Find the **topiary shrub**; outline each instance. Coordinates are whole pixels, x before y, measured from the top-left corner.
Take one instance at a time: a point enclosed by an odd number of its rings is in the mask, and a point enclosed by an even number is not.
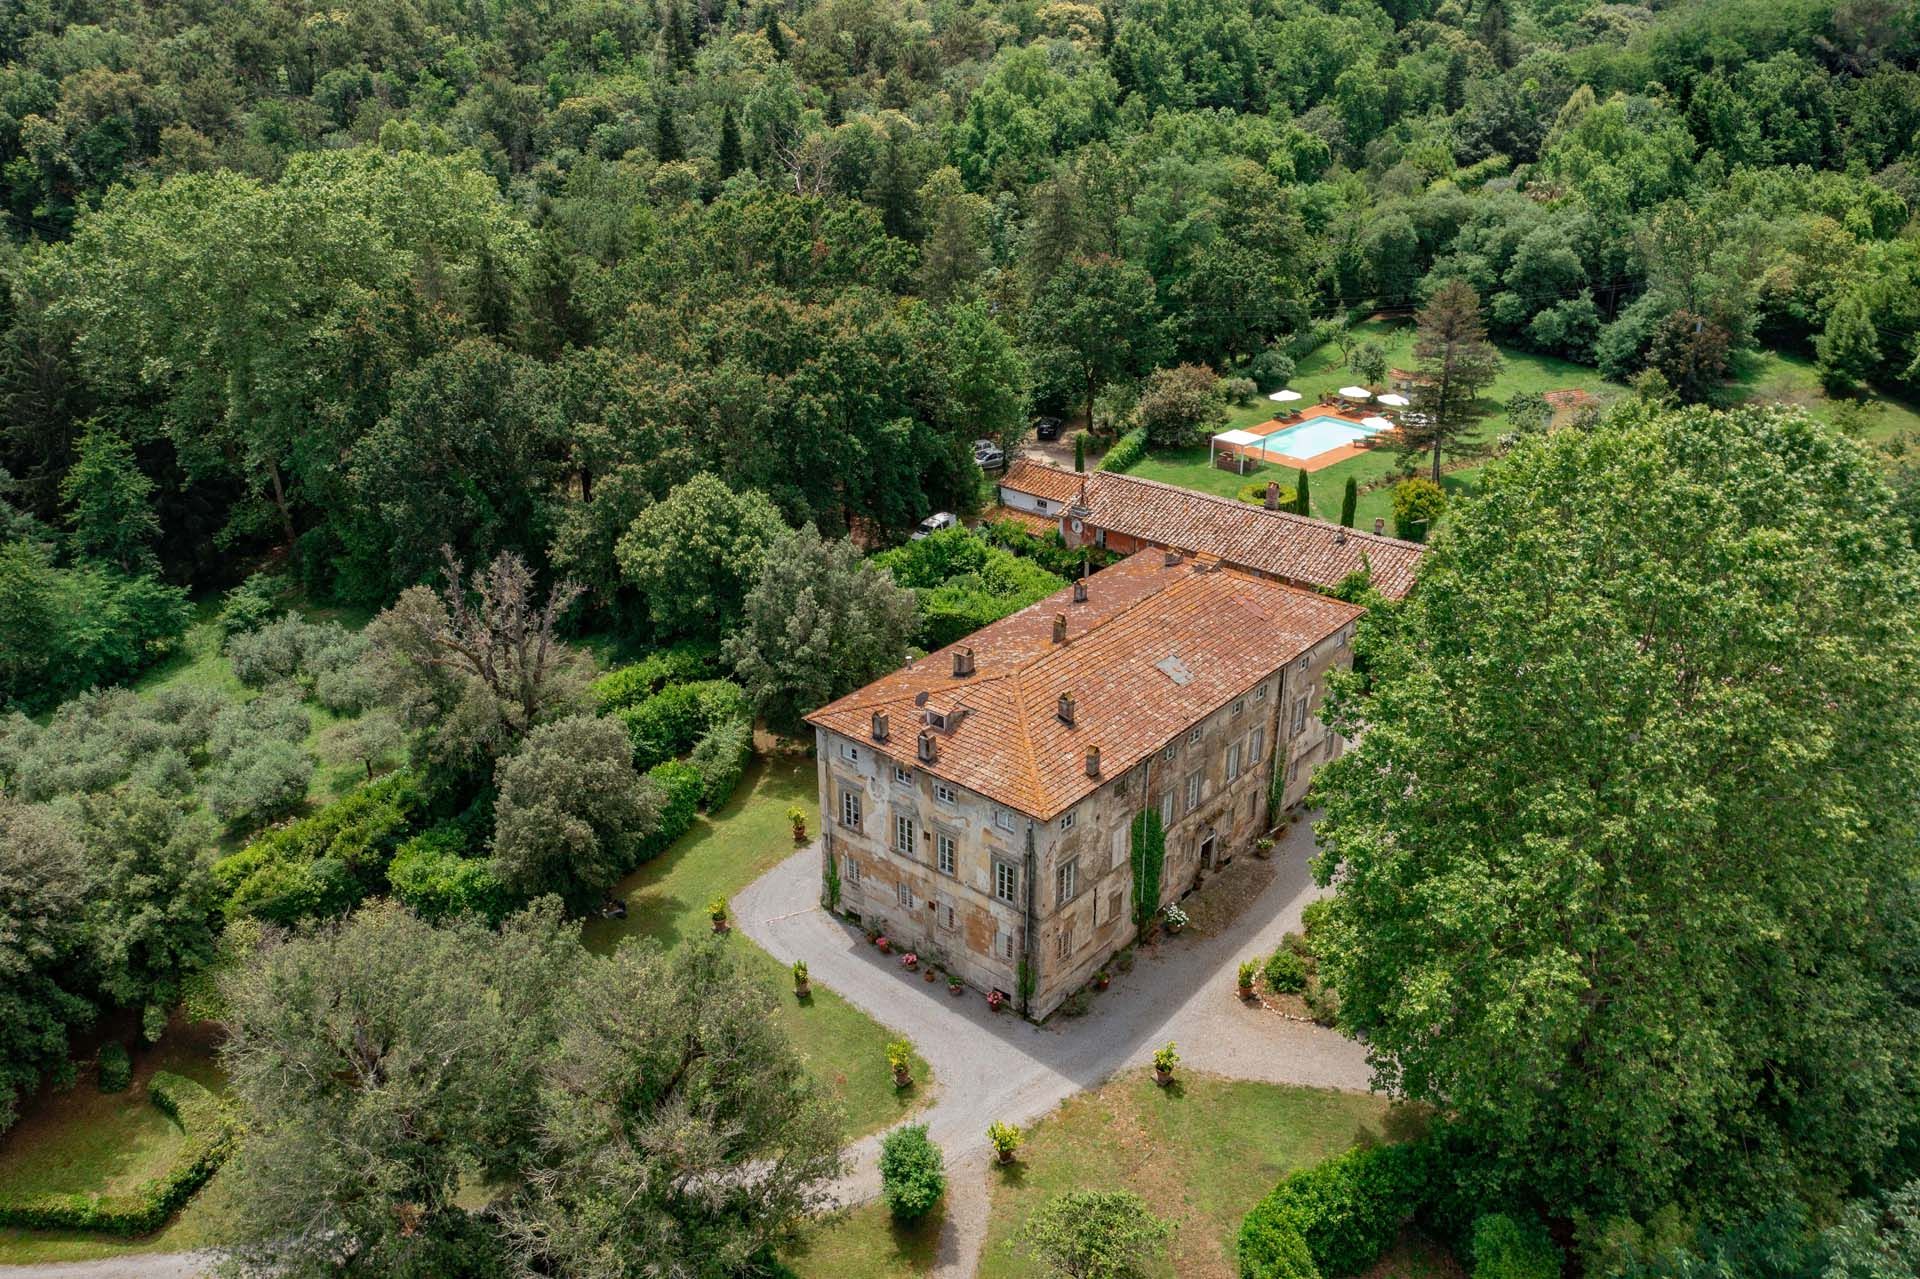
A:
[[[1365,1271],[1391,1246],[1422,1200],[1427,1165],[1418,1146],[1357,1148],[1286,1177],[1243,1221],[1240,1246],[1243,1276],[1270,1273],[1249,1266],[1277,1264],[1285,1233],[1291,1232],[1301,1237],[1318,1272],[1332,1279]]]
[[[1307,966],[1300,955],[1283,946],[1270,957],[1265,966],[1265,975],[1268,986],[1277,993],[1298,994],[1306,990],[1308,975]]]
[[[117,1093],[126,1090],[131,1083],[132,1071],[129,1055],[125,1047],[117,1042],[112,1042],[105,1045],[99,1050],[97,1058],[97,1082],[100,1093]]]
[[[879,1164],[883,1196],[894,1218],[907,1222],[919,1220],[937,1204],[945,1188],[944,1163],[941,1151],[929,1139],[926,1124],[904,1126],[892,1131],[882,1140]]]
[[[1521,1220],[1502,1212],[1480,1216],[1473,1225],[1471,1248],[1474,1279],[1557,1279],[1563,1268],[1563,1257],[1544,1227],[1535,1218]]]

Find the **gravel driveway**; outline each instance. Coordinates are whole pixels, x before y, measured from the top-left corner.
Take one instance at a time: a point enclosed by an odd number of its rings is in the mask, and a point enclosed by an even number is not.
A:
[[[1076,1092],[1096,1087],[1125,1067],[1147,1068],[1153,1049],[1173,1039],[1186,1066],[1231,1078],[1365,1091],[1370,1076],[1362,1046],[1332,1031],[1248,1007],[1232,995],[1238,961],[1275,948],[1284,932],[1299,929],[1301,909],[1319,894],[1307,868],[1314,846],[1308,822],[1291,826],[1273,852],[1273,878],[1237,918],[1212,937],[1183,936],[1140,951],[1132,972],[1118,975],[1085,1016],[1036,1027],[1010,1014],[992,1014],[976,991],[959,998],[920,980],[868,945],[860,932],[819,908],[819,850],[813,846],[792,856],[732,899],[734,919],[745,934],[785,963],[805,958],[811,976],[913,1041],[937,1077],[934,1102],[920,1117],[947,1156],[950,1175],[939,1275],[972,1275],[986,1225],[987,1126],[996,1119],[1029,1125]],[[878,1194],[877,1136],[852,1147],[853,1170],[840,1187],[841,1202],[856,1203]]]

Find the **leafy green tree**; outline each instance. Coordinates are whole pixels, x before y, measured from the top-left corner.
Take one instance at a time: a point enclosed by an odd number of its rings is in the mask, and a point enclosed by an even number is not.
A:
[[[1684,403],[1698,403],[1708,399],[1728,372],[1731,337],[1725,328],[1701,315],[1680,309],[1670,315],[1654,330],[1647,357],[1648,366],[1662,373]]]
[[[47,543],[22,538],[0,543],[0,704],[43,709],[91,687],[108,685],[126,678],[169,652],[185,631],[191,613],[183,591],[146,575],[131,577],[90,564],[59,568]]]
[[[544,1069],[543,1112],[535,1130],[541,1158],[525,1192],[508,1209],[507,1223],[517,1256],[538,1272],[644,1279],[659,1274],[743,1274],[756,1271],[828,1203],[828,1187],[841,1169],[839,1118],[784,1033],[767,989],[723,945],[711,938],[668,952],[650,942],[625,945],[562,1003],[559,1042]]]
[[[883,1196],[893,1217],[904,1222],[917,1221],[933,1209],[943,1194],[946,1184],[942,1151],[929,1139],[926,1124],[904,1125],[889,1132],[881,1141],[879,1165]]]
[[[564,1001],[584,962],[575,935],[552,910],[529,910],[495,931],[475,919],[430,926],[393,904],[379,904],[266,949],[227,976],[228,1037],[221,1056],[248,1137],[228,1168],[238,1190],[239,1261],[255,1270],[289,1275],[504,1274],[497,1228],[462,1203],[473,1179],[515,1178],[528,1168],[540,1119],[541,1074]]]
[[[1210,429],[1224,421],[1227,415],[1218,392],[1218,380],[1210,368],[1197,365],[1181,365],[1175,368],[1155,370],[1146,380],[1134,409],[1136,422],[1146,430],[1150,442],[1156,447],[1173,448],[1191,447],[1203,442]]]
[[[1407,540],[1424,541],[1430,536],[1447,506],[1446,494],[1441,486],[1424,477],[1417,476],[1400,483],[1394,487],[1392,509],[1396,536]]]
[[[1839,395],[1854,392],[1873,375],[1880,362],[1879,336],[1864,299],[1857,292],[1846,295],[1832,310],[1823,331],[1814,342],[1823,384],[1830,395]]]
[[[75,870],[83,864],[83,851],[70,826],[45,807],[22,804],[0,793],[0,979],[0,1093],[0,1132],[13,1125],[19,1100],[37,1089],[43,1076],[67,1070],[67,1030],[92,1018],[92,1006],[78,994],[74,973],[83,942],[84,878]]]
[[[1073,259],[1060,267],[1041,289],[1027,313],[1026,341],[1034,366],[1047,370],[1056,384],[1077,391],[1090,423],[1095,397],[1113,378],[1143,374],[1157,364],[1166,344],[1157,317],[1152,278],[1139,267],[1105,256]]]
[[[1358,381],[1367,386],[1379,385],[1385,378],[1387,369],[1387,358],[1385,350],[1379,342],[1369,341],[1359,344],[1348,358],[1348,365]]]
[[[634,769],[629,735],[615,719],[578,715],[539,725],[516,753],[500,762],[497,770],[492,870],[501,883],[524,898],[554,893],[576,913],[598,904],[615,882],[638,862],[637,848],[658,825],[661,803],[658,786]]]
[[[1132,1191],[1074,1190],[1048,1200],[1032,1215],[1023,1231],[1024,1246],[1052,1279],[1142,1279],[1163,1255],[1174,1227],[1148,1210],[1144,1201]]]
[[[799,731],[803,715],[901,665],[915,627],[914,593],[896,586],[890,574],[867,564],[850,541],[824,539],[808,524],[778,545],[766,558],[746,597],[742,622],[724,641],[723,650],[759,713],[778,731]]]
[[[1804,415],[1772,410],[1654,412],[1634,407],[1592,432],[1562,432],[1526,443],[1492,468],[1433,549],[1395,624],[1371,647],[1368,694],[1346,681],[1331,700],[1330,724],[1359,745],[1320,774],[1322,883],[1338,878],[1321,973],[1340,993],[1342,1022],[1364,1037],[1381,1087],[1437,1103],[1554,1213],[1647,1213],[1674,1201],[1730,1213],[1798,1186],[1817,1196],[1875,1176],[1915,1107],[1916,995],[1905,966],[1920,935],[1911,835],[1920,819],[1919,703],[1920,567],[1869,456]]]
[[[655,155],[663,166],[685,159],[685,153],[678,129],[672,104],[663,99],[656,108],[655,123]]]
[[[776,507],[762,494],[753,490],[738,492],[710,472],[702,472],[672,490],[664,500],[642,511],[619,541],[616,553],[627,581],[645,596],[654,625],[664,634],[713,638],[725,632],[741,615],[745,597],[772,548],[790,534]]]
[[[1500,356],[1487,340],[1478,297],[1466,281],[1456,278],[1444,283],[1416,317],[1417,334],[1413,349],[1417,374],[1412,397],[1415,411],[1404,418],[1401,430],[1402,448],[1408,455],[1431,452],[1431,480],[1440,483],[1443,451],[1459,452],[1471,444],[1471,433],[1480,414],[1478,395],[1499,374]]]
[[[151,544],[159,531],[159,521],[152,504],[153,482],[139,469],[132,447],[122,436],[96,421],[81,436],[73,465],[61,481],[61,494],[69,509],[67,515],[75,553],[129,575],[152,571],[157,565]]]
[[[88,946],[102,992],[120,1006],[148,1009],[147,1024],[164,1024],[166,1011],[180,1000],[187,977],[214,958],[222,894],[211,873],[217,830],[186,801],[136,784],[80,798],[77,832],[86,851],[90,885],[85,917]]]
[[[942,415],[950,431],[969,439],[985,436],[1012,442],[1026,427],[1031,379],[1026,360],[1011,334],[994,318],[991,305],[981,300],[927,314],[937,333],[932,359],[940,380]]]

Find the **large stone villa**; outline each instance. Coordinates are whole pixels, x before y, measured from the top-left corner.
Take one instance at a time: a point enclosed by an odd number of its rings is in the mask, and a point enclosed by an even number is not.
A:
[[[1184,549],[1218,557],[1225,565],[1272,580],[1319,590],[1331,589],[1362,566],[1370,569],[1374,587],[1389,599],[1402,599],[1410,588],[1425,547],[1375,531],[1369,533],[1277,509],[1277,486],[1270,486],[1267,505],[1255,505],[1121,473],[1097,472],[1085,475],[1024,459],[1011,465],[998,484],[1000,510],[1039,532],[1057,528],[1069,546],[1096,545],[1125,555],[1143,547]]]
[[[840,910],[977,987],[1019,1000],[1021,962],[1032,976],[1022,1012],[1045,1017],[1134,937],[1132,818],[1150,807],[1166,829],[1160,904],[1188,892],[1200,871],[1225,862],[1273,824],[1271,804],[1298,805],[1314,770],[1344,745],[1316,716],[1328,670],[1349,664],[1358,607],[1225,564],[1214,554],[1142,549],[1121,562],[814,712],[825,876]]]

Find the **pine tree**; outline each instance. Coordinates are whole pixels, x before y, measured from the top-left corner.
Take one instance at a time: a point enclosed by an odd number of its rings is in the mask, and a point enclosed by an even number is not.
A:
[[[687,32],[679,0],[669,0],[663,31],[663,42],[669,67],[676,72],[683,72],[692,68],[694,55],[693,47]]]
[[[837,127],[844,122],[844,112],[839,93],[830,89],[824,113],[824,122],[830,127]]]
[[[1469,432],[1479,415],[1478,392],[1497,376],[1501,357],[1487,340],[1477,293],[1463,280],[1456,278],[1443,285],[1416,317],[1417,335],[1413,349],[1418,375],[1414,389],[1415,413],[1407,416],[1400,429],[1402,452],[1409,456],[1431,451],[1431,479],[1440,483],[1443,450],[1458,452],[1470,443]]]
[[[738,127],[731,103],[723,107],[718,154],[719,175],[724,180],[739,172],[743,165],[743,151]]]
[[[656,150],[659,161],[664,164],[684,159],[684,151],[670,105],[663,100],[657,108],[656,122],[657,138]]]
[[[1354,527],[1357,509],[1358,488],[1357,477],[1349,476],[1346,480],[1342,501],[1340,523],[1344,526],[1350,528]]]
[[[787,59],[789,50],[786,38],[779,23],[777,7],[771,6],[767,10],[765,24],[765,33],[776,58],[783,61]]]
[[[1294,512],[1301,515],[1311,515],[1308,473],[1303,468],[1297,471],[1297,481],[1294,502]]]

